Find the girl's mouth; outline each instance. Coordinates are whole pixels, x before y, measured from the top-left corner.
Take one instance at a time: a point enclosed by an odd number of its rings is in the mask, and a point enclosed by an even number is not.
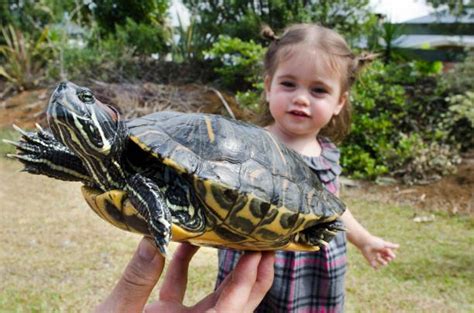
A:
[[[309,114],[303,111],[297,110],[292,110],[288,112],[290,114],[294,116],[301,117],[305,117],[309,118],[310,116]]]

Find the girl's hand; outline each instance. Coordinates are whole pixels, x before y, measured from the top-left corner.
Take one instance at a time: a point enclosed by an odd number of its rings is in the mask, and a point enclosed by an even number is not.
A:
[[[391,261],[395,259],[396,255],[394,250],[399,248],[398,244],[386,241],[381,238],[376,236],[371,235],[360,248],[361,252],[371,266],[375,269],[388,265]]]

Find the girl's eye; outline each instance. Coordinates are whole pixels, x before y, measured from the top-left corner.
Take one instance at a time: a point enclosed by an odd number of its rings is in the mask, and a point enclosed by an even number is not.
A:
[[[318,88],[314,88],[313,87],[312,92],[318,94],[322,94],[327,93],[327,90],[326,89],[321,87],[316,87]]]
[[[289,87],[290,88],[295,86],[295,84],[291,82],[287,81],[284,81],[280,83],[281,85],[285,87]]]

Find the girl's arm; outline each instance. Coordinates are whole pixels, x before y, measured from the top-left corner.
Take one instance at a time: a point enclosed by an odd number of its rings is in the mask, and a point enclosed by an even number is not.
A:
[[[376,268],[387,265],[390,262],[396,257],[394,250],[398,248],[399,244],[392,243],[375,236],[368,232],[353,216],[348,208],[341,217],[341,219],[347,229],[347,239],[358,248],[372,267]]]

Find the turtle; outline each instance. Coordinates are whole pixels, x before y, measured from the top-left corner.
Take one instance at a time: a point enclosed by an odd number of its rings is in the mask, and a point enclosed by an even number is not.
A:
[[[37,131],[27,131],[15,127],[21,134],[21,140],[8,142],[16,146],[17,152],[8,156],[23,162],[25,172],[49,176],[58,180],[83,182],[82,193],[90,207],[103,219],[120,228],[152,237],[160,253],[165,256],[170,240],[207,246],[260,251],[268,250],[317,251],[344,228],[339,218],[345,209],[344,202],[325,189],[318,177],[298,153],[282,144],[265,129],[252,124],[213,114],[163,111],[128,120],[121,120],[118,110],[98,100],[90,89],[67,82],[60,82],[52,94],[46,112],[49,127],[45,130],[37,124]]]

